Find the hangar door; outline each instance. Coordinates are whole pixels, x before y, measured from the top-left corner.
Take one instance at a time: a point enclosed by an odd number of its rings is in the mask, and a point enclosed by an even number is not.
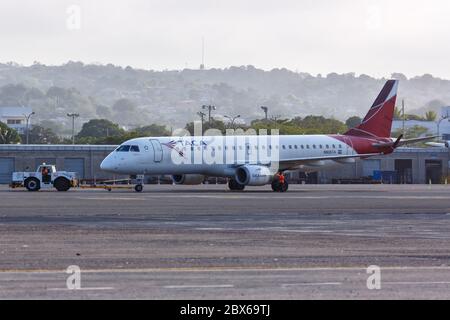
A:
[[[14,158],[0,158],[0,184],[8,184],[11,182],[12,174],[14,171]]]
[[[83,158],[65,158],[64,161],[64,171],[72,172],[76,172],[76,175],[78,179],[84,179],[84,163],[85,159]]]
[[[395,170],[397,174],[397,183],[400,184],[412,184],[413,182],[413,169],[412,171],[413,164],[413,160],[411,159],[396,159],[395,162]]]
[[[373,177],[374,173],[374,171],[380,171],[381,169],[381,160],[371,159],[367,159],[369,160],[363,160],[362,163],[363,177]]]
[[[426,173],[426,182],[428,183],[437,184],[441,183],[441,179],[443,174],[442,165],[442,161],[440,160],[427,160],[425,161]]]

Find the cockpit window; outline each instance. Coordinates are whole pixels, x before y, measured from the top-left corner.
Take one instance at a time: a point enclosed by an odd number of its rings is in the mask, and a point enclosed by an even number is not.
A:
[[[140,152],[139,146],[135,145],[133,145],[132,147],[131,145],[130,151],[133,152]]]
[[[130,150],[130,145],[123,145],[121,146],[117,149],[115,150],[118,152],[129,152]]]

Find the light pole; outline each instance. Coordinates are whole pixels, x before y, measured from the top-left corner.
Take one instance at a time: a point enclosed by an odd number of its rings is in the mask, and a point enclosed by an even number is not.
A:
[[[206,115],[205,113],[200,111],[201,112],[197,112],[197,115],[200,116],[201,120],[202,134],[203,136],[203,132],[204,128],[203,129],[204,123],[204,118]]]
[[[202,108],[203,110],[207,109],[208,111],[208,120],[210,126],[211,124],[211,114],[212,110],[216,110],[216,107],[212,105],[203,105]]]
[[[229,119],[231,123],[231,127],[234,129],[236,129],[235,126],[235,120],[241,117],[241,115],[238,115],[234,117],[228,116],[226,115],[223,117]]]
[[[271,117],[271,122],[272,120],[275,125],[275,128],[279,129],[277,128],[279,128],[278,125],[279,124],[278,121],[281,117],[281,115],[275,115]]]
[[[67,116],[72,118],[72,143],[74,146],[75,142],[75,119],[79,117],[81,115],[74,113],[68,113]]]
[[[406,138],[405,123],[406,119],[405,118],[405,101],[403,98],[402,103],[402,131],[404,138]]]
[[[29,124],[31,116],[35,115],[35,112],[31,112],[31,113],[27,115],[25,113],[24,115],[26,119],[26,143],[28,146],[29,142]]]
[[[265,121],[269,120],[268,119],[268,107],[262,106],[261,105],[261,109],[264,111],[265,115]]]
[[[201,112],[197,112],[197,115],[200,116],[202,124],[203,127],[204,120],[204,116],[205,118],[206,114],[200,111]]]
[[[444,116],[442,115],[440,119],[436,122],[437,124],[437,138],[439,141],[441,137],[440,136],[440,125],[442,121],[450,118],[450,117],[448,114]]]

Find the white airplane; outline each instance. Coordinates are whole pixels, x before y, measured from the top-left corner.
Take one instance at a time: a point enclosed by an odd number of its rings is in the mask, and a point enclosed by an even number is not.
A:
[[[273,191],[286,191],[288,187],[287,182],[279,183],[279,179],[275,179],[275,174],[290,170],[316,171],[323,167],[354,162],[356,158],[364,158],[392,153],[397,147],[410,143],[429,140],[434,137],[403,140],[401,136],[394,140],[390,136],[398,86],[398,80],[388,80],[361,124],[342,135],[252,135],[208,136],[149,137],[133,139],[125,142],[105,158],[101,165],[102,170],[118,174],[137,175],[171,175],[175,184],[193,185],[202,183],[206,177],[225,177],[229,179],[228,187],[232,190],[244,190],[245,186],[261,186],[271,183]],[[135,189],[139,192],[143,190],[140,182]]]

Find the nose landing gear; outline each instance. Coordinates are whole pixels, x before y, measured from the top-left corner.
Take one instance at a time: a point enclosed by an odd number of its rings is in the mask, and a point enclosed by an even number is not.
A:
[[[135,191],[139,193],[143,191],[144,175],[137,175],[136,178],[136,184],[134,188]]]

